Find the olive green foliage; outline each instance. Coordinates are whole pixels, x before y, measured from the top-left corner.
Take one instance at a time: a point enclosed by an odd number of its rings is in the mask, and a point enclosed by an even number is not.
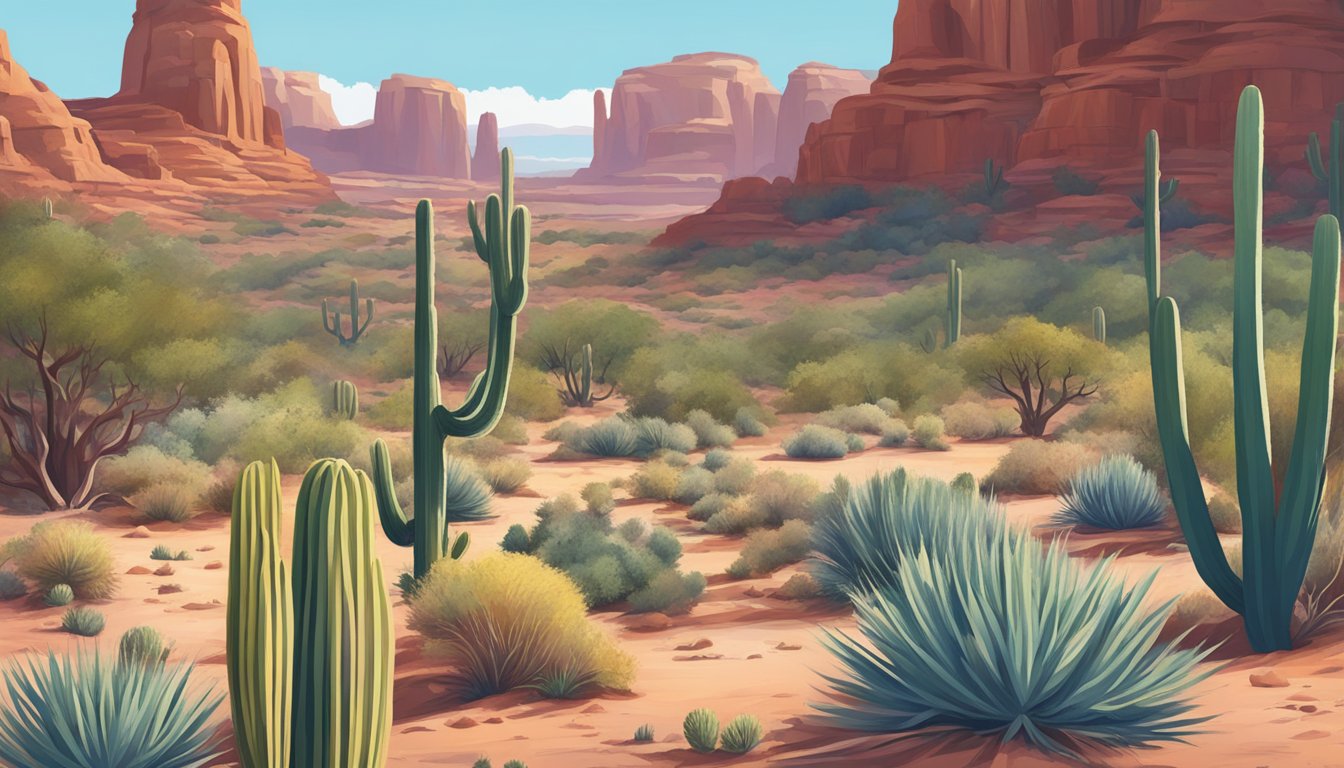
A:
[[[791,520],[774,530],[758,530],[749,534],[742,548],[740,557],[730,565],[727,572],[734,578],[758,577],[768,574],[785,565],[798,562],[805,558],[811,550],[811,530],[807,523],[800,520]]]
[[[638,743],[648,743],[654,740],[655,731],[652,725],[646,723],[641,725],[636,729],[633,740]]]
[[[1014,443],[981,484],[996,493],[1035,495],[1053,495],[1063,493],[1071,479],[1085,466],[1095,462],[1095,454],[1086,446],[1070,442],[1051,442],[1039,440],[1024,440]]]
[[[151,487],[135,495],[131,500],[138,510],[149,520],[182,523],[194,516],[193,506],[195,499],[190,492],[178,486],[159,484]]]
[[[721,735],[721,744],[724,751],[739,755],[748,753],[761,743],[763,736],[763,729],[761,723],[756,717],[744,714],[736,717],[723,728]]]
[[[659,336],[659,323],[649,315],[630,308],[626,303],[602,299],[571,300],[554,308],[538,309],[530,312],[522,339],[520,352],[521,358],[541,371],[548,368],[548,352],[569,348],[576,350],[584,344],[592,345],[594,374],[608,381],[623,382],[627,366],[637,350],[655,344]]]
[[[28,586],[20,576],[12,571],[5,570],[0,572],[0,600],[13,600],[28,595]]]
[[[184,550],[179,550],[175,552],[165,545],[160,544],[155,546],[150,553],[150,558],[154,560],[169,561],[184,561],[192,559],[190,555]]]
[[[689,412],[685,418],[685,424],[694,431],[698,448],[717,448],[729,446],[737,439],[737,435],[733,428],[719,422],[711,415],[705,411],[697,409]]]
[[[481,476],[495,493],[511,494],[516,492],[523,487],[532,474],[531,464],[525,459],[513,457],[502,457],[478,464]]]
[[[944,439],[945,427],[942,419],[931,414],[925,414],[916,418],[911,426],[910,437],[917,447],[928,450],[945,451],[951,449]]]
[[[943,408],[939,415],[943,421],[947,434],[965,440],[977,441],[1011,436],[1019,430],[1019,417],[1011,407],[974,400],[964,400]]]
[[[560,418],[565,412],[564,405],[552,381],[540,370],[530,365],[518,363],[514,366],[508,401],[505,406],[505,413],[529,421],[549,422]]]
[[[126,631],[120,638],[118,646],[118,663],[122,665],[156,665],[164,663],[168,657],[169,650],[157,630],[148,626],[138,626]]]
[[[805,426],[785,441],[783,447],[785,452],[790,458],[815,460],[844,458],[850,451],[847,433],[832,428],[813,424]]]
[[[45,604],[51,607],[61,607],[69,605],[74,599],[74,593],[71,587],[65,584],[58,584],[51,587],[47,592],[44,598]]]
[[[77,598],[93,600],[109,598],[115,594],[119,583],[110,547],[105,539],[87,523],[69,520],[37,522],[27,535],[11,541],[5,546],[14,558],[16,569],[23,578],[43,592],[61,584],[69,586]]]
[[[68,608],[62,617],[61,627],[65,632],[84,637],[92,637],[101,634],[105,626],[105,617],[101,612],[93,608],[84,606]]]
[[[713,752],[717,748],[719,739],[719,725],[717,716],[710,710],[702,708],[688,713],[683,722],[683,734],[691,748],[698,752],[705,753]]]

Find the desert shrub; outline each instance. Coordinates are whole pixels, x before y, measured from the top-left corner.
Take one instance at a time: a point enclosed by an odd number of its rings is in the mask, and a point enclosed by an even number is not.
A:
[[[504,414],[491,432],[489,436],[506,444],[519,446],[528,444],[529,440],[526,422],[517,416]]]
[[[784,214],[797,225],[840,218],[854,211],[872,207],[876,204],[871,193],[861,185],[843,185],[812,193],[794,196],[785,201]]]
[[[978,493],[979,487],[975,478],[970,472],[962,472],[955,476],[949,484],[952,490],[967,494],[974,494]]]
[[[733,459],[733,455],[731,451],[725,448],[712,448],[704,455],[701,465],[703,468],[712,472],[717,472],[723,468]]]
[[[1000,459],[982,485],[996,492],[1035,495],[1051,495],[1061,493],[1070,478],[1095,459],[1093,453],[1083,446],[1073,443],[1036,440],[1023,440],[1012,445],[1008,452]]]
[[[185,561],[191,559],[191,555],[184,550],[173,551],[165,545],[160,544],[153,547],[150,554],[150,559],[162,561]]]
[[[507,413],[527,421],[553,421],[562,417],[565,412],[564,405],[557,390],[545,373],[529,365],[515,363],[511,377],[506,407]]]
[[[507,457],[492,460],[479,465],[479,470],[485,482],[497,493],[514,493],[523,486],[532,475],[531,464],[526,459]]]
[[[622,690],[628,688],[632,674],[632,658],[617,649],[597,627],[587,621],[584,599],[575,585],[563,573],[529,556],[499,552],[474,561],[441,559],[423,581],[411,605],[410,627],[432,641],[432,646],[454,662],[472,694],[478,697],[511,690],[563,673],[575,675],[589,685]]]
[[[379,428],[397,430],[405,430],[411,427],[413,415],[413,386],[406,382],[366,408],[363,416],[366,423]]]
[[[12,571],[5,570],[0,572],[0,600],[6,601],[15,599],[26,596],[28,592],[28,586],[20,576]]]
[[[695,521],[703,522],[707,521],[734,502],[734,497],[730,495],[721,493],[710,493],[697,501],[693,504],[687,514],[688,518]]]
[[[697,448],[696,434],[691,428],[683,424],[671,424],[658,417],[641,417],[634,421],[636,432],[636,454],[647,456],[660,451],[670,451],[685,454]]]
[[[813,424],[805,426],[784,442],[783,447],[786,453],[790,458],[811,460],[844,458],[849,452],[847,436],[844,432],[831,428]]]
[[[752,532],[746,539],[739,558],[729,566],[728,573],[735,578],[742,578],[763,576],[785,565],[798,562],[805,558],[811,550],[811,529],[808,524],[799,520],[792,520],[775,530],[760,530]]]
[[[566,445],[579,453],[602,457],[627,457],[635,455],[640,447],[638,430],[629,420],[618,417],[611,417],[585,428],[581,428],[571,436]]]
[[[682,471],[661,460],[646,462],[631,478],[631,493],[638,498],[665,501],[676,499]]]
[[[732,495],[740,495],[745,493],[751,488],[755,475],[755,464],[748,458],[734,458],[715,472],[714,477],[714,487],[716,492]]]
[[[96,486],[100,491],[113,493],[128,498],[153,487],[172,487],[188,498],[206,487],[211,479],[209,466],[190,458],[167,454],[161,449],[152,445],[137,445],[123,456],[110,457],[101,463],[96,478]]]
[[[659,612],[669,614],[679,614],[687,612],[703,593],[707,583],[705,577],[699,572],[681,574],[674,570],[663,570],[644,587],[630,595],[629,600],[631,610],[636,613]]]
[[[444,463],[445,511],[448,522],[465,522],[482,520],[490,517],[492,494],[490,485],[479,475],[471,462],[452,455],[445,455]]]
[[[761,743],[763,736],[763,727],[756,717],[744,714],[736,717],[723,728],[721,735],[722,750],[739,755],[748,753]]]
[[[207,764],[221,752],[210,718],[223,698],[209,690],[192,691],[192,665],[116,665],[88,652],[73,656],[13,661],[3,673],[11,698],[0,713],[0,760],[15,766],[69,766],[191,768]]]
[[[944,451],[951,449],[944,439],[944,422],[936,416],[929,414],[918,416],[913,422],[910,435],[916,445],[922,449]]]
[[[648,743],[654,741],[655,732],[652,725],[646,723],[639,726],[636,730],[634,734],[633,740],[638,743]]]
[[[1019,426],[1019,417],[1014,409],[973,401],[963,401],[945,407],[941,414],[947,433],[962,440],[984,440],[1009,436],[1015,433]]]
[[[695,409],[687,413],[684,423],[695,432],[697,448],[717,448],[730,446],[738,437],[733,428],[719,422],[707,412],[699,409]]]
[[[785,600],[804,600],[816,598],[822,595],[820,586],[816,579],[807,573],[795,573],[773,593],[772,597]]]
[[[528,553],[531,549],[530,538],[526,527],[520,524],[513,524],[508,529],[501,542],[501,549],[506,552],[513,553]]]
[[[645,534],[647,530],[645,523],[641,520],[637,518],[632,518],[625,521],[616,527],[616,533],[627,542],[632,544],[638,542]]]
[[[138,626],[126,631],[120,638],[118,648],[118,663],[124,666],[134,664],[144,665],[149,664],[161,664],[167,660],[168,649],[158,631],[148,626]]]
[[[690,505],[707,495],[715,490],[715,475],[705,468],[692,466],[681,471],[673,498],[680,503]]]
[[[62,617],[61,627],[64,632],[84,637],[91,637],[99,635],[105,627],[105,618],[102,613],[90,607],[78,606],[68,608]]]
[[[1144,528],[1160,525],[1165,521],[1167,505],[1158,489],[1154,475],[1127,456],[1108,456],[1095,465],[1082,469],[1070,479],[1067,490],[1062,498],[1063,506],[1052,518],[1056,525],[1079,525],[1109,530]]]
[[[1219,533],[1230,534],[1238,534],[1242,532],[1242,523],[1240,509],[1236,500],[1226,493],[1220,491],[1213,494],[1208,501],[1209,514],[1215,528]]]
[[[885,427],[879,439],[879,447],[901,447],[905,445],[910,436],[910,431],[904,421],[893,418]]]
[[[846,492],[843,504],[819,516],[814,526],[813,543],[817,553],[810,570],[827,596],[841,600],[898,585],[899,572],[908,559],[912,541],[939,551],[963,534],[988,543],[1003,524],[995,501],[954,491],[947,485],[932,479],[911,476],[902,468],[888,474],[876,476]]]
[[[543,439],[554,442],[569,444],[582,432],[584,428],[575,422],[569,421],[562,421],[548,428],[543,434]]]
[[[821,491],[816,481],[804,475],[792,474],[777,470],[773,470],[758,477],[753,485],[750,501],[751,508],[757,511],[766,525],[777,527],[791,520],[810,521],[814,516]]]
[[[615,508],[615,502],[611,485],[600,482],[592,482],[587,484],[581,489],[580,497],[584,502],[588,511],[593,514],[602,515],[610,515]]]
[[[106,541],[87,523],[72,521],[53,521],[36,524],[29,534],[16,541],[14,547],[16,567],[20,575],[38,589],[44,592],[59,584],[68,585],[80,599],[104,599],[114,595],[118,585],[111,551]]]
[[[58,584],[51,587],[47,592],[44,598],[45,604],[51,607],[63,607],[69,605],[74,599],[74,593],[70,586],[65,584]]]
[[[689,455],[681,452],[669,450],[660,450],[652,454],[649,458],[660,461],[678,469],[684,469],[690,467],[692,463]]]
[[[735,412],[733,420],[734,431],[741,437],[761,437],[767,433],[768,427],[757,414],[755,410],[749,407],[741,407]]]
[[[698,752],[705,753],[713,752],[718,747],[719,733],[719,726],[717,716],[710,710],[702,708],[690,712],[683,721],[683,734],[691,748]]]
[[[818,415],[815,423],[845,432],[882,435],[893,418],[879,406],[869,403],[833,408]]]
[[[205,511],[223,514],[232,514],[232,499],[234,491],[234,481],[222,475],[207,486],[198,499],[199,506]],[[237,471],[230,474],[236,475]],[[230,473],[220,473],[226,475]]]
[[[904,343],[879,341],[865,343],[825,358],[801,363],[788,374],[783,405],[790,410],[802,412],[821,412],[835,407],[872,403],[874,398],[904,403],[916,410],[934,409],[958,399],[965,388],[965,372],[945,353],[931,355]]]
[[[179,523],[185,522],[194,516],[192,505],[194,500],[190,494],[181,487],[161,484],[153,486],[135,495],[131,500],[138,510],[149,520]]]
[[[445,451],[458,456],[467,457],[478,463],[488,462],[497,459],[513,456],[514,452],[505,442],[491,434],[476,438],[449,438],[445,443]]]
[[[866,444],[862,437],[856,434],[850,433],[845,433],[846,445],[849,452],[854,453],[861,452],[866,449]]]
[[[1180,634],[1206,624],[1219,622],[1237,616],[1222,601],[1206,589],[1197,589],[1185,593],[1176,601],[1166,620],[1165,626],[1168,631]]]
[[[1117,749],[1185,738],[1203,718],[1190,715],[1189,688],[1213,672],[1197,668],[1209,651],[1182,650],[1157,638],[1171,603],[1151,612],[1144,605],[1153,575],[1130,588],[1108,561],[1091,567],[1071,557],[1058,540],[1046,548],[1028,531],[996,526],[971,525],[954,501],[968,497],[948,491],[929,511],[940,523],[890,542],[903,564],[891,573],[885,586],[855,604],[862,641],[837,630],[825,638],[842,671],[829,677],[835,699],[818,707],[839,727],[870,732],[905,732],[933,725],[997,734],[1003,741],[1019,738],[1046,749],[1067,753],[1080,742],[1099,743]],[[870,545],[855,539],[847,546],[864,549]],[[1052,619],[1023,621],[1026,616]]]
[[[713,513],[705,522],[704,529],[707,533],[722,535],[738,535],[766,525],[766,519],[763,511],[751,503],[749,499],[732,499],[721,509]]]
[[[285,473],[300,473],[319,457],[347,457],[366,454],[368,442],[361,428],[353,422],[331,419],[326,412],[326,400],[311,381],[295,381],[278,392],[253,400],[227,398],[216,406],[199,438],[203,448],[196,453],[204,460],[211,461],[224,454],[243,462],[274,458]]]
[[[1076,195],[1087,196],[1095,195],[1099,187],[1098,181],[1081,176],[1066,165],[1056,167],[1052,175],[1053,184],[1057,192],[1063,196],[1072,196]]]
[[[742,349],[728,339],[689,341],[642,348],[633,355],[621,380],[622,393],[627,397],[631,412],[639,416],[654,416],[673,421],[682,420],[692,410],[704,410],[720,422],[732,421],[739,409],[758,407],[757,401],[736,370],[743,364]]]
[[[875,403],[884,413],[893,418],[899,418],[901,414],[901,409],[898,401],[890,397],[881,397]]]

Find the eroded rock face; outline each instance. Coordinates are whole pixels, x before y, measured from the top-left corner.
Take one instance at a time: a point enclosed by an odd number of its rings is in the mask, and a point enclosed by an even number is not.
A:
[[[331,95],[320,88],[318,73],[289,71],[266,66],[262,71],[265,105],[278,111],[283,128],[287,130],[296,126],[329,130],[340,129],[341,124],[335,113]]]
[[[843,69],[816,62],[809,62],[798,67],[790,75],[778,109],[778,126],[769,162],[761,165],[761,175],[768,178],[776,175],[793,176],[797,170],[798,152],[811,125],[828,119],[836,103],[845,97],[867,93],[871,85],[871,78],[859,70]]]
[[[472,180],[484,182],[495,182],[500,180],[501,174],[498,119],[494,113],[486,112],[481,115],[477,128],[477,136],[472,163]]]
[[[595,97],[595,156],[585,176],[606,176],[726,179],[751,174],[759,168],[755,137],[774,131],[775,112],[770,97],[778,100],[778,93],[751,58],[721,53],[702,53],[675,57],[671,62],[627,70],[617,81],[611,95],[610,116],[601,116],[603,97]]]
[[[104,161],[94,140],[90,123],[73,116],[64,103],[42,83],[34,78],[13,58],[6,33],[0,29],[0,164],[17,168],[21,166],[29,173],[69,182],[86,181],[116,181],[124,179],[123,175]]]

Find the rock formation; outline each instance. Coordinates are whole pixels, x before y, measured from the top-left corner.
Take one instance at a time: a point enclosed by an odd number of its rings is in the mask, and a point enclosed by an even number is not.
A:
[[[627,70],[618,79],[612,91],[610,116],[605,118],[604,97],[595,97],[595,140],[600,135],[591,166],[581,175],[591,177],[733,178],[753,173],[758,167],[755,136],[774,131],[774,110],[770,108],[770,97],[778,98],[778,92],[761,73],[758,63],[747,57],[718,53],[701,53],[675,57],[671,62]]]
[[[472,178],[472,164],[468,141],[465,98],[457,88],[445,81],[395,73],[381,83],[376,102],[374,120],[360,125],[334,129],[296,125],[287,132],[289,146],[311,159],[315,166],[325,172],[374,171],[383,173],[465,179]]]
[[[772,144],[773,150],[767,163],[762,163],[760,174],[768,178],[776,176],[794,176],[797,169],[799,150],[811,124],[828,120],[836,103],[848,96],[867,93],[871,85],[871,78],[859,70],[843,69],[816,62],[809,62],[798,67],[790,75],[779,106],[778,128]]]
[[[341,128],[341,124],[335,113],[331,95],[320,88],[318,73],[287,71],[271,67],[263,67],[262,73],[265,104],[278,112],[285,131],[298,127],[332,130]]]
[[[494,113],[486,112],[481,115],[477,128],[477,137],[472,160],[472,179],[481,182],[498,182],[501,174],[498,119]]]

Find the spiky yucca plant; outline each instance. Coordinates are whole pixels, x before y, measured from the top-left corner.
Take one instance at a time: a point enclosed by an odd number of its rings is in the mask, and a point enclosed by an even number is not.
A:
[[[1118,530],[1153,527],[1165,523],[1167,505],[1158,488],[1155,476],[1129,456],[1108,456],[1097,464],[1082,469],[1069,481],[1069,487],[1062,498],[1063,506],[1052,518],[1056,525],[1079,525],[1108,530]]]

